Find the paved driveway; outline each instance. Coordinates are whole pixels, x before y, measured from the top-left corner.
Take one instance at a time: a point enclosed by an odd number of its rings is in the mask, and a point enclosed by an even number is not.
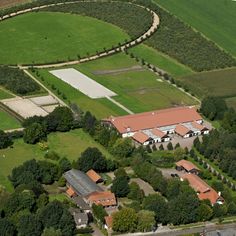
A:
[[[132,177],[131,182],[136,182],[139,186],[144,192],[145,196],[149,196],[147,195],[152,194],[156,193],[152,187],[151,185],[139,178],[133,178]]]

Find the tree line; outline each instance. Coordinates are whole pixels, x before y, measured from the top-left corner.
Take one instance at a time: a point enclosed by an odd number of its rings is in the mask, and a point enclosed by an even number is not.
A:
[[[17,68],[11,68],[7,66],[0,66],[0,86],[1,86],[18,95],[26,95],[34,93],[40,91],[40,88],[38,84],[27,76],[23,71]]]

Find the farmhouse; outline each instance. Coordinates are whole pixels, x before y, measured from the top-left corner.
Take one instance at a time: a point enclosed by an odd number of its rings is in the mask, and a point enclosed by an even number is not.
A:
[[[222,194],[218,193],[199,177],[197,175],[189,173],[186,174],[181,177],[182,180],[186,180],[188,181],[190,186],[196,191],[200,200],[204,200],[206,199],[210,200],[211,204],[213,205],[218,204],[222,204],[224,203],[224,199],[220,196]]]
[[[177,162],[176,165],[176,169],[180,171],[185,171],[185,172],[194,174],[198,175],[200,171],[198,167],[196,167],[193,163],[186,160],[181,160]]]
[[[74,198],[77,196],[82,197],[83,201],[87,203],[90,207],[93,203],[96,204],[101,205],[105,207],[116,206],[117,204],[116,199],[114,194],[109,191],[105,191],[94,182],[88,175],[81,171],[75,169],[71,169],[73,170],[67,171],[64,175],[64,176],[67,182],[67,188],[68,186],[67,192],[68,196]],[[80,201],[81,203],[81,198]]]
[[[168,135],[175,133],[179,135],[184,138],[186,138],[198,135],[206,134],[210,131],[203,125],[203,119],[194,107],[180,107],[176,108],[173,108],[155,111],[142,113],[123,116],[117,117],[112,117],[103,120],[104,124],[108,124],[110,126],[115,127],[120,134],[124,137],[132,137],[134,141],[140,144],[145,145],[162,142],[170,141],[171,137]]]
[[[78,229],[87,227],[89,221],[88,216],[87,214],[82,212],[77,208],[69,208],[69,211],[73,217],[76,225],[77,230]]]

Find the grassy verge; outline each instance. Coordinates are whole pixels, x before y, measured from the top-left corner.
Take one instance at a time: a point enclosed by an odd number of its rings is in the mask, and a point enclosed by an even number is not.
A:
[[[21,125],[18,120],[13,117],[3,110],[0,109],[0,130],[16,129],[21,127]]]

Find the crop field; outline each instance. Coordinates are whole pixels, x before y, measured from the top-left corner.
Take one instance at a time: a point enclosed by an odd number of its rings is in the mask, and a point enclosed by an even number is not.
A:
[[[236,94],[236,68],[231,68],[233,69],[228,69],[216,71],[199,73],[198,74],[182,77],[178,79],[185,84],[194,94],[201,98],[208,95],[218,96],[225,97],[234,97]]]
[[[0,130],[4,130],[20,128],[21,126],[19,122],[14,117],[10,115],[6,112],[0,108]]]
[[[96,51],[102,51],[104,47],[109,48],[129,38],[129,36],[116,26],[101,21],[90,17],[76,15],[63,13],[37,12],[39,13],[30,13],[18,16],[2,22],[0,24],[0,43],[1,47],[0,64],[22,64],[54,62],[61,61],[65,61],[87,56],[87,53],[96,54]]]
[[[95,142],[88,134],[79,129],[80,130],[74,130],[70,132],[64,133],[58,133],[50,134],[48,138],[48,144],[49,150],[55,150],[62,157],[66,157],[71,160],[75,160],[79,157],[81,152],[82,152],[88,147],[96,147],[100,149],[100,150],[106,157],[111,158],[111,155],[106,151],[104,147]],[[43,160],[45,155],[46,151],[41,150],[40,145],[29,145],[24,143],[22,139],[19,139],[15,141],[13,148],[4,149],[0,150],[0,185],[4,185],[8,190],[12,190],[12,186],[8,180],[7,177],[11,172],[14,167],[21,165],[24,161],[30,160],[34,158],[39,160]]]
[[[201,32],[220,46],[233,55],[236,56],[236,46],[235,42],[236,34],[235,25],[235,21],[236,3],[231,0],[195,0],[154,0],[159,4],[166,9],[177,16],[185,22]]]
[[[21,4],[26,3],[31,1],[29,0],[1,0],[0,3],[0,9],[3,8],[5,8]]]
[[[187,75],[194,73],[191,69],[166,55],[158,51],[153,48],[149,47],[146,45],[142,44],[135,47],[129,50],[129,52],[133,53],[136,57],[143,59],[149,63],[160,68],[161,69],[169,73],[173,76],[177,77]]]

